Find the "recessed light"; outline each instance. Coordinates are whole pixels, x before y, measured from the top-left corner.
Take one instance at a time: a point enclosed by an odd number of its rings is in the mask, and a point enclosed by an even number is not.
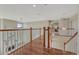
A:
[[[33,5],[33,7],[36,7],[36,5]]]

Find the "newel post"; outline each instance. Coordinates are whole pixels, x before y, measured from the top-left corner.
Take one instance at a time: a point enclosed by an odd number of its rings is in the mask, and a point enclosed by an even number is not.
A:
[[[45,27],[43,27],[43,47],[45,47]]]
[[[32,27],[30,27],[30,42],[32,42]]]
[[[51,40],[50,35],[50,27],[48,27],[48,48],[52,47],[51,46],[51,41],[50,38]]]

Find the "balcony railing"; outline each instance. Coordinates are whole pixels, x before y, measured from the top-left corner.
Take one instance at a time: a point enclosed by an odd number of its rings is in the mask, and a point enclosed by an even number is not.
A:
[[[0,29],[0,54],[3,54],[1,55],[5,54],[9,54],[20,48],[29,42],[32,42],[32,40],[37,38],[40,37],[41,37],[41,28],[31,28],[33,27],[26,29]],[[23,50],[20,50],[22,51],[19,51],[21,54]],[[14,53],[17,54],[17,53],[18,52]]]
[[[45,44],[43,44],[44,46],[45,47],[49,49],[53,48],[60,49],[64,51],[73,52],[73,53],[77,53],[77,36],[78,32],[76,32],[76,31],[72,29],[71,31],[71,29],[67,29],[67,31],[65,32],[64,30],[64,33],[66,33],[68,30],[69,34],[68,33],[65,35],[60,35],[59,31],[58,33],[55,33],[53,28],[48,27],[47,30],[44,26],[43,31],[44,29],[43,33],[44,31],[44,37],[43,35],[44,39],[43,37],[44,41],[43,43]],[[70,32],[69,33],[69,31],[70,31]],[[72,33],[72,31],[73,31],[73,32]],[[55,36],[55,34],[56,34],[56,35]],[[68,34],[68,35],[67,36],[67,34]],[[64,52],[63,51],[63,53],[64,53]]]
[[[77,48],[76,47],[77,41],[76,43],[77,39],[76,41],[77,38],[76,37],[78,33],[79,32],[77,32],[70,37],[69,36],[69,40],[68,38],[64,44],[64,42],[65,38],[60,38],[63,36],[58,36],[54,35],[53,37],[54,29],[49,27],[45,28],[47,27],[39,28],[33,28],[31,27],[27,29],[0,29],[0,54],[9,54],[19,49],[20,48],[22,49],[18,51],[21,53],[23,53],[23,48],[21,48],[27,44],[27,43],[31,42],[35,39],[39,37],[40,37],[41,40],[41,35],[43,35],[43,47],[47,48],[48,49],[57,48],[55,49],[60,49],[62,45],[63,49],[61,50],[66,51],[75,52],[71,50],[74,49],[76,51]],[[15,55],[19,53],[17,52],[14,53]],[[54,39],[58,40],[59,41],[54,41]],[[40,30],[44,29],[43,30],[43,31]],[[40,33],[44,32],[43,33],[43,34]]]

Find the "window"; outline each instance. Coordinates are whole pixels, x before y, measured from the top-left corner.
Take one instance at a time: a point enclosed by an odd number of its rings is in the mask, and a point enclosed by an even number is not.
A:
[[[22,28],[23,26],[23,24],[21,23],[17,23],[17,28]]]

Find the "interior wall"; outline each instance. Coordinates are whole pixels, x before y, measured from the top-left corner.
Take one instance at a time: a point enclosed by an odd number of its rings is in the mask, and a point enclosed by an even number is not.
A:
[[[66,46],[66,50],[77,53],[77,42],[78,38],[77,40],[78,35],[70,41]],[[77,32],[78,27],[77,26],[78,22],[76,21],[78,21],[77,16],[79,15],[75,14],[77,15],[72,15],[74,16],[70,17],[71,23],[70,21],[71,25],[71,28],[75,29],[68,32],[72,33],[70,34],[72,35],[76,32]]]
[[[33,37],[32,35],[33,39],[31,40],[38,38],[40,35],[41,34],[42,36],[43,32],[43,27],[48,27],[48,21],[35,21],[33,22],[28,22],[24,23],[24,28],[31,28],[29,27],[36,28],[41,28],[41,32],[40,34],[40,30],[32,30],[32,33]],[[26,37],[25,34],[24,37]],[[28,39],[28,41],[29,41],[29,40]]]
[[[64,18],[59,21],[59,27],[62,29],[64,27],[66,29],[71,28],[69,30],[60,30],[60,34],[65,35],[69,35],[69,36],[73,35],[73,33],[77,31],[77,14],[74,15],[68,18]]]
[[[0,54],[2,54],[2,32],[0,30]],[[0,28],[1,30],[3,25],[1,24],[3,23],[1,19],[0,20]]]
[[[24,28],[31,28],[29,27],[37,28],[41,28],[41,32],[43,31],[43,27],[46,27],[46,29],[49,25],[47,20],[43,20],[45,21],[40,21],[30,22],[26,22],[24,26]],[[43,33],[41,33],[41,34],[42,34]]]
[[[60,30],[60,34],[65,35],[67,35],[72,36],[76,31],[77,33],[78,25],[77,27],[78,21],[77,16],[79,15],[76,14],[68,18],[60,20],[59,24],[60,22],[59,27],[71,28],[72,30]],[[79,36],[76,36],[75,38],[71,40],[67,45],[66,43],[66,51],[69,51],[77,53],[77,39],[78,41],[77,37]],[[69,39],[68,37],[67,41]],[[72,28],[73,28],[74,29],[72,29]]]
[[[69,21],[67,17],[66,19],[64,18],[60,20],[59,21],[59,29],[60,27],[59,34],[62,35],[68,35],[68,31],[64,30],[61,29],[63,28],[68,28],[68,23],[69,25],[68,21]]]
[[[37,28],[41,28],[49,26],[48,25],[48,21],[44,20],[46,21],[38,21],[28,22],[24,23],[26,24],[26,28],[31,28],[29,27]]]
[[[17,27],[17,22],[13,20],[7,19],[3,19],[3,29],[16,29]]]
[[[78,35],[77,42],[77,53],[79,56],[79,14],[78,12],[78,17],[77,26],[78,30],[77,28],[78,31]]]

